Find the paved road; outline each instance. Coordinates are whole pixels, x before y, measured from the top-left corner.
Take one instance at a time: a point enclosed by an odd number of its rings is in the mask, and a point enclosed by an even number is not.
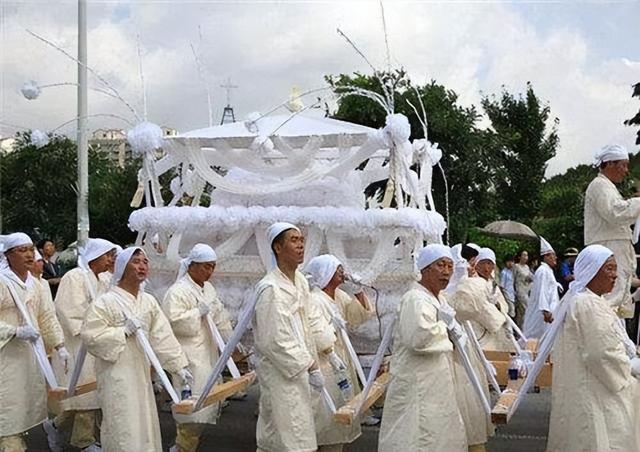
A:
[[[548,427],[550,404],[550,392],[546,390],[538,394],[530,394],[509,424],[499,428],[496,434],[490,441],[487,448],[489,452],[544,452]],[[232,401],[224,410],[220,425],[207,427],[200,451],[213,450],[217,452],[246,451],[255,451],[255,430],[257,406],[257,389],[254,385],[245,401]],[[362,437],[345,449],[350,452],[374,452],[377,448],[378,427],[364,427]],[[159,413],[165,450],[174,443],[175,429],[170,413]],[[40,426],[29,431],[28,442],[29,451],[47,451],[46,438]],[[69,451],[78,451],[70,447]]]

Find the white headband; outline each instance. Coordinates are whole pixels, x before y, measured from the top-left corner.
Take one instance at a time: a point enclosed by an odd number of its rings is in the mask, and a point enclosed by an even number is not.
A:
[[[139,250],[146,256],[146,254],[141,247],[134,246],[125,249],[117,254],[113,275],[111,279],[111,285],[114,286],[118,284],[122,278],[127,265],[136,251]]]
[[[27,234],[20,232],[10,234],[6,235],[0,235],[0,252],[5,252],[13,248],[20,246],[33,245],[31,238]]]
[[[107,253],[113,250],[117,250],[117,246],[111,242],[107,240],[99,238],[91,238],[86,243],[84,247],[78,249],[78,266],[86,270],[89,270],[89,263]]]
[[[575,293],[582,292],[596,275],[609,257],[613,256],[613,252],[604,246],[595,244],[588,246],[581,251],[578,255],[574,265],[574,280],[570,283],[569,288],[570,292]]]
[[[299,228],[291,223],[283,222],[278,222],[271,225],[267,230],[267,241],[271,255],[271,259],[270,266],[268,270],[272,270],[277,265],[275,253],[272,248],[273,241],[283,232],[290,229],[293,229],[300,232]]]
[[[625,160],[629,160],[629,153],[625,147],[617,144],[613,144],[611,145],[607,145],[602,148],[596,152],[595,157],[596,163],[598,166],[605,162],[614,161]]]
[[[181,260],[180,267],[178,274],[178,279],[182,278],[186,274],[191,263],[217,262],[217,256],[213,248],[206,244],[198,243],[191,250],[188,256]]]
[[[549,242],[545,240],[541,235],[540,237],[541,244],[540,251],[540,255],[542,256],[546,254],[552,253],[556,253],[552,247],[549,243]]]
[[[429,244],[420,250],[416,259],[416,265],[420,271],[427,267],[436,261],[440,259],[445,257],[450,259],[453,261],[453,256],[449,247],[441,244]]]
[[[479,250],[479,253],[476,259],[478,263],[483,260],[488,260],[492,262],[494,264],[496,264],[496,257],[494,252],[491,248],[484,247]]]

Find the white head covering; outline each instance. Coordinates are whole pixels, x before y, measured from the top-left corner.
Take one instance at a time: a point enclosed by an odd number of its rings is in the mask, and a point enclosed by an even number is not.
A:
[[[133,247],[129,247],[118,253],[116,258],[114,272],[110,283],[113,287],[118,284],[122,278],[127,265],[131,259],[134,253],[138,250],[142,251],[145,256],[147,256],[142,247],[134,246]]]
[[[36,249],[34,249],[34,261],[36,262],[40,260],[43,260],[43,258],[39,251]]]
[[[192,263],[217,262],[217,256],[213,248],[206,244],[198,243],[191,250],[188,256],[180,261],[180,268],[178,274],[178,279],[182,278],[187,272],[189,267]]]
[[[476,259],[478,263],[483,260],[488,260],[492,262],[494,264],[496,264],[496,258],[495,254],[493,250],[487,247],[482,247],[484,248],[480,248],[479,253]]]
[[[479,245],[470,242],[466,244],[467,246],[472,248],[479,252],[480,252],[481,248]]]
[[[540,256],[551,253],[555,253],[554,249],[552,247],[549,243],[549,242],[545,240],[541,235],[540,237]]]
[[[436,261],[440,259],[445,257],[454,260],[453,256],[449,247],[441,244],[429,244],[420,250],[416,259],[416,264],[419,271],[421,271]]]
[[[284,222],[278,222],[271,225],[267,230],[267,242],[270,249],[271,256],[271,260],[269,270],[274,269],[277,263],[276,261],[276,257],[271,247],[274,240],[283,232],[290,229],[293,229],[300,232],[300,229],[296,226],[290,223]]]
[[[341,263],[334,255],[325,254],[313,258],[307,265],[304,270],[311,287],[317,287],[321,289],[327,286],[335,274],[338,267]]]
[[[117,246],[111,242],[107,240],[99,238],[91,238],[86,242],[85,246],[78,249],[78,266],[86,270],[89,270],[89,263],[107,253],[117,248]]]
[[[574,267],[574,279],[569,286],[570,293],[577,293],[582,292],[595,276],[609,257],[613,256],[613,252],[604,246],[595,244],[596,245],[590,245],[585,248],[578,254]]]
[[[20,232],[10,234],[6,235],[0,235],[0,252],[5,252],[15,247],[29,245],[33,245],[31,238],[27,234]]]
[[[607,145],[602,148],[596,152],[595,157],[596,163],[598,166],[605,162],[614,161],[625,160],[629,160],[629,154],[627,150],[624,146],[616,144]]]
[[[459,284],[462,279],[467,273],[469,264],[461,255],[462,248],[462,244],[457,244],[451,247],[451,252],[453,257],[454,263],[454,271],[449,283],[445,289],[446,294],[451,294],[455,293]]]

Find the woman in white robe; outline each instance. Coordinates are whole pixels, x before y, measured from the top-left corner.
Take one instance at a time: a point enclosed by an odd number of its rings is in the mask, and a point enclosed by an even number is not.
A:
[[[638,357],[629,357],[617,328],[618,319],[603,296],[613,289],[616,277],[616,264],[612,252],[601,245],[590,245],[579,254],[574,268],[575,280],[571,283],[569,292],[562,303],[567,310],[567,316],[558,318],[558,322],[564,321],[555,340],[553,351],[554,362],[550,427],[547,452],[640,452],[640,386],[637,377],[640,367]]]
[[[341,328],[355,328],[376,313],[362,290],[354,297],[337,287],[345,282],[344,269],[339,260],[331,255],[321,255],[311,260],[305,269],[312,291],[310,326],[317,349],[320,368],[326,380],[326,387],[337,408],[348,402],[338,386],[340,375],[347,375],[351,387],[350,398],[361,392],[354,361],[350,355],[340,332]],[[343,450],[343,445],[355,441],[361,434],[360,424],[356,421],[350,425],[335,424],[332,414],[321,397],[317,396],[314,400],[314,407],[317,441],[320,451],[338,452]]]
[[[440,307],[445,303],[439,292],[445,288],[453,272],[453,260],[448,248],[442,245],[429,245],[422,249],[417,259],[418,267],[421,271],[421,280],[415,283],[403,296],[399,306],[394,341],[394,350],[390,366],[391,379],[387,390],[380,433],[378,451],[383,452],[410,451],[451,452],[467,452],[466,432],[456,398],[456,391],[453,372],[453,346],[448,334],[447,323],[440,315]]]
[[[147,337],[163,368],[178,375],[184,381],[192,378],[186,367],[188,363],[157,301],[140,287],[148,275],[148,262],[143,250],[132,246],[117,255],[112,289],[89,305],[81,331],[82,340],[86,342],[89,351],[95,358],[99,401],[103,411],[102,434],[102,448],[104,452],[121,452],[130,451],[161,452],[162,448],[159,422],[150,374],[150,362],[135,338],[137,330],[141,329]],[[131,317],[125,317],[121,304],[130,311]]]

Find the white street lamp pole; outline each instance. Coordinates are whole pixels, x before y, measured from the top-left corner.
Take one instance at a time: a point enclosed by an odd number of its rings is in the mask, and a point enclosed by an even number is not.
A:
[[[78,0],[78,76],[77,99],[78,104],[77,133],[78,192],[77,205],[77,234],[78,246],[84,245],[89,235],[88,185],[88,132],[87,71],[87,0]]]

